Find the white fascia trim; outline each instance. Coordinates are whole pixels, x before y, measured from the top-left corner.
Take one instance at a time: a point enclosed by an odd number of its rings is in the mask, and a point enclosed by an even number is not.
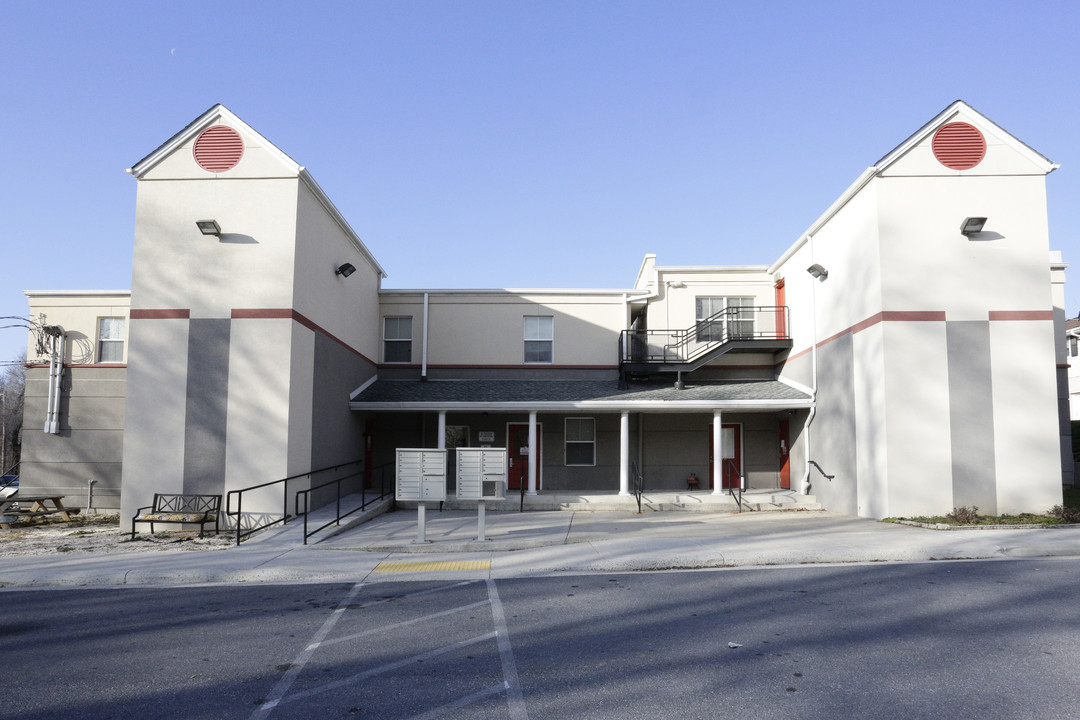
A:
[[[635,289],[642,285],[643,276],[650,259],[653,261],[654,275],[655,277],[655,262],[657,255],[654,253],[647,253],[643,259],[636,276],[634,285]],[[645,284],[647,285],[647,279]]]
[[[224,106],[217,103],[183,130],[126,171],[138,180],[165,158],[192,138],[223,118],[229,119],[230,123],[242,126],[243,130],[258,139],[263,148],[275,155],[292,173],[298,173],[303,169],[294,160]]]
[[[83,291],[75,290],[62,290],[52,291],[30,290],[23,290],[23,294],[30,298],[47,297],[51,296],[60,297],[77,297],[81,296],[94,297],[125,297],[130,298],[131,290],[87,290]]]
[[[808,395],[812,398],[814,398],[815,394],[813,389],[805,385],[781,376],[777,376],[776,380],[792,388]]]
[[[666,273],[670,274],[679,273],[695,274],[700,273],[763,273],[767,272],[770,266],[766,265],[718,265],[714,266],[698,265],[692,266],[656,266],[655,270],[659,273]]]
[[[512,288],[500,289],[496,288],[482,289],[396,289],[380,288],[379,295],[445,295],[449,296],[462,295],[539,295],[562,296],[584,295],[595,296],[611,296],[621,300],[623,295],[644,296],[645,291],[637,290],[591,289],[516,289]]]
[[[376,382],[377,378],[377,374],[366,381],[360,386],[356,389],[350,393],[350,401],[354,401],[356,397]]]
[[[865,170],[853,184],[805,231],[801,235],[798,240],[794,243],[766,270],[770,273],[774,273],[806,243],[809,237],[813,235],[839,212],[859,192],[875,177],[878,171],[878,166],[871,166]]]
[[[769,412],[784,409],[806,409],[813,406],[813,400],[731,400],[718,402],[714,401],[609,401],[484,403],[450,402],[439,403],[379,402],[372,403],[350,402],[350,408],[355,410],[412,411],[486,411],[509,412],[529,411],[544,412],[575,411],[620,412],[650,411],[669,412],[697,411],[701,412],[724,411],[762,411]]]
[[[984,123],[994,129],[996,135],[1017,152],[1025,156],[1032,162],[1043,169],[1043,173],[1047,174],[1059,168],[1059,164],[1054,163],[1017,138],[993,121],[963,101],[959,100],[952,104],[876,163],[875,167],[882,171],[908,153],[912,148],[938,129],[942,125],[952,120],[962,111],[977,117],[980,123]]]
[[[339,226],[347,235],[356,247],[370,264],[374,266],[381,279],[388,276],[376,259],[347,221],[305,167],[298,167],[298,173],[301,180],[315,196]]]

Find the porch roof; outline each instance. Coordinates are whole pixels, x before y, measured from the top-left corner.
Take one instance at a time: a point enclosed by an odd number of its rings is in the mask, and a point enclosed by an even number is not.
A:
[[[731,410],[760,411],[811,407],[813,400],[809,394],[777,380],[708,382],[686,383],[684,389],[676,389],[671,384],[633,383],[622,389],[615,380],[519,380],[441,379],[437,380],[376,380],[356,395],[350,403],[354,410],[554,410],[563,409],[681,411]]]

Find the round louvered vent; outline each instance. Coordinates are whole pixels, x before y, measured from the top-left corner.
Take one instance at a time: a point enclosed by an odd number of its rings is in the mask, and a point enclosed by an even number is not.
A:
[[[980,131],[968,123],[960,122],[954,122],[943,126],[936,133],[932,142],[932,148],[935,156],[942,164],[951,169],[958,170],[970,169],[979,164],[985,155],[986,149],[986,142]]]
[[[217,125],[209,128],[202,132],[195,142],[193,150],[195,160],[200,167],[209,172],[220,173],[231,169],[237,165],[243,155],[244,145],[242,138],[236,130],[227,126]]]

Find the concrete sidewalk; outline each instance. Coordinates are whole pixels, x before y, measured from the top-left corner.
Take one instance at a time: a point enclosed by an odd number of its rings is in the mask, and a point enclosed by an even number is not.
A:
[[[0,568],[0,587],[146,585],[221,583],[369,582],[426,579],[485,579],[581,572],[611,572],[836,563],[1067,556],[1080,557],[1080,526],[1014,529],[973,529],[946,531],[884,523],[821,511],[724,514],[655,513],[646,515],[586,512],[487,512],[485,542],[477,542],[477,512],[427,510],[426,544],[417,544],[417,511],[409,510],[387,513],[302,544],[302,522],[262,532],[239,547],[215,551],[177,551],[102,555],[5,557]]]

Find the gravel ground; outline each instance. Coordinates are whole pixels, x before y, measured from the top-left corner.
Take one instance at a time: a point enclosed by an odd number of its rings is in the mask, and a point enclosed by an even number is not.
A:
[[[235,542],[232,536],[224,534],[214,535],[210,533],[203,539],[198,539],[198,531],[171,529],[163,531],[157,526],[159,531],[152,535],[144,530],[149,526],[141,526],[135,540],[131,541],[130,524],[125,532],[120,526],[118,515],[105,515],[77,516],[70,522],[54,519],[29,523],[22,521],[13,525],[10,530],[0,530],[0,557],[24,555],[49,555],[57,553],[90,553],[101,554],[179,550],[201,551],[226,549]]]

